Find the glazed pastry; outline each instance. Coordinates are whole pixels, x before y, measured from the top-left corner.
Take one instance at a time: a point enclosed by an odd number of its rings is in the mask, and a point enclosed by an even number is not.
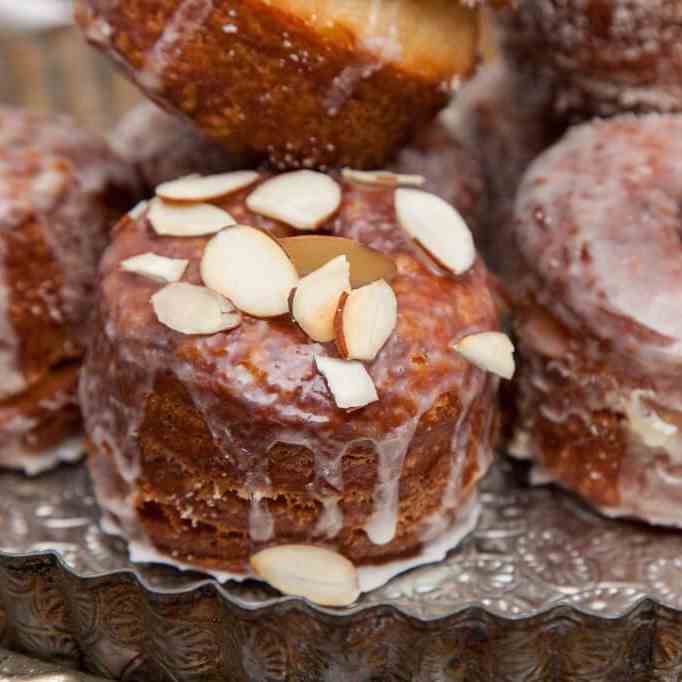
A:
[[[506,49],[517,63],[534,72],[548,69],[559,83],[556,93],[555,106],[560,115],[583,119],[596,115],[610,115],[622,112],[673,112],[682,110],[682,53],[679,48],[682,37],[682,1],[672,0],[517,0],[516,7],[507,14]]]
[[[577,127],[530,166],[520,189],[515,211],[519,267],[512,282],[521,362],[516,388],[518,394],[516,431],[512,454],[533,459],[536,479],[554,481],[577,493],[609,516],[634,516],[656,524],[682,525],[682,481],[679,466],[682,449],[681,328],[677,290],[681,279],[679,206],[682,195],[682,117],[652,114],[640,117],[626,115]]]
[[[134,202],[138,190],[135,172],[111,153],[103,139],[77,129],[67,118],[51,118],[11,109],[0,109],[0,246],[3,264],[0,292],[0,378],[0,466],[21,469],[32,475],[52,466],[61,459],[72,459],[82,454],[81,423],[75,393],[77,370],[81,360],[83,323],[90,307],[98,259],[106,244],[110,227]]]
[[[155,187],[163,182],[194,173],[209,174],[232,170],[248,165],[247,160],[229,152],[199,132],[190,124],[165,112],[151,102],[143,102],[126,114],[116,127],[110,137],[112,148],[123,158],[137,168],[149,193],[153,193]]]
[[[509,241],[514,202],[519,183],[529,164],[545,149],[560,136],[561,127],[551,114],[553,91],[551,82],[519,72],[500,57],[481,67],[474,78],[464,85],[457,98],[441,115],[441,120],[452,138],[461,140],[467,154],[478,161],[484,183],[478,219],[471,223],[475,230],[476,243],[490,268],[503,274],[508,264],[509,249],[505,247]],[[445,177],[455,175],[451,171]]]
[[[123,158],[137,167],[151,193],[157,185],[172,179],[195,173],[205,175],[234,170],[243,165],[237,155],[230,153],[201,135],[193,128],[150,103],[142,103],[126,115],[111,135],[112,146]],[[484,213],[485,189],[481,168],[477,157],[459,141],[439,119],[417,132],[414,140],[400,151],[387,168],[400,174],[417,175],[424,177],[423,189],[437,194],[456,207],[477,237],[477,227]]]
[[[145,210],[123,219],[102,262],[94,335],[81,381],[81,398],[91,445],[90,468],[107,527],[127,537],[133,561],[162,560],[203,569],[222,577],[256,574],[284,591],[297,593],[286,576],[299,576],[309,589],[301,594],[322,603],[346,603],[409,566],[441,558],[476,521],[476,483],[489,467],[495,430],[497,377],[483,366],[509,377],[514,365],[508,339],[497,331],[498,320],[483,263],[477,258],[470,233],[456,211],[438,197],[415,188],[421,178],[345,170],[334,177],[306,170],[274,176],[246,171],[163,184]],[[298,575],[318,561],[345,580],[341,595],[319,595],[319,575]]]
[[[77,16],[90,42],[108,52],[143,91],[166,109],[192,120],[201,131],[222,143],[228,150],[267,159],[276,167],[346,166],[368,168],[384,165],[392,153],[446,104],[454,85],[471,71],[476,62],[477,7],[454,0],[373,0],[369,2],[342,2],[338,0],[232,0],[215,4],[205,0],[163,0],[152,7],[138,0],[80,0]]]

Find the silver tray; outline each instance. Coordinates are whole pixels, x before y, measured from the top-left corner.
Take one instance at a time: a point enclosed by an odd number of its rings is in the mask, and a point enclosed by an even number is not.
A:
[[[550,488],[528,488],[523,482],[523,468],[502,461],[483,483],[481,523],[472,535],[443,562],[415,569],[363,597],[350,609],[323,609],[297,598],[283,597],[259,583],[218,583],[197,573],[177,571],[166,566],[129,564],[124,542],[103,534],[98,525],[98,513],[84,466],[72,465],[34,479],[8,473],[0,475],[0,581],[2,645],[107,677],[128,680],[467,680],[678,680],[682,666],[682,534],[601,518],[570,496]]]

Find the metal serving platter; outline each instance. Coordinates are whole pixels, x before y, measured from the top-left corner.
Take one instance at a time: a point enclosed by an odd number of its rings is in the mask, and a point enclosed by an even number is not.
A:
[[[102,533],[85,466],[72,465],[34,479],[8,473],[0,475],[0,595],[3,607],[1,643],[11,649],[62,662],[106,677],[123,679],[308,680],[674,680],[682,668],[682,534],[601,518],[570,496],[551,488],[528,488],[523,482],[524,468],[502,461],[483,482],[481,523],[471,536],[443,562],[412,570],[362,598],[350,609],[326,609],[280,594],[256,582],[219,584],[198,573],[177,571],[162,565],[133,565],[128,561],[125,543]]]

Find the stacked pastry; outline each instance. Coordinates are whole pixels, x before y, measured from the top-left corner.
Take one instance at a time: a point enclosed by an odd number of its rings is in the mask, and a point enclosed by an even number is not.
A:
[[[0,466],[36,474],[64,460],[78,459],[83,453],[81,419],[76,397],[77,373],[84,350],[84,322],[91,307],[98,260],[107,243],[110,226],[131,206],[139,190],[135,171],[111,151],[104,140],[76,128],[71,121],[0,108],[0,250],[2,254],[0,304]]]
[[[88,357],[82,373],[80,394],[90,445],[90,468],[107,527],[127,538],[133,560],[160,560],[239,578],[256,575],[287,593],[303,595],[322,604],[343,605],[409,566],[439,559],[471,529],[477,518],[476,486],[490,464],[497,419],[497,379],[514,374],[513,347],[500,328],[487,270],[477,255],[467,221],[479,220],[483,187],[478,164],[440,123],[424,128],[475,64],[479,7],[457,0],[362,1],[250,0],[217,3],[204,0],[120,1],[81,0],[78,15],[88,38],[110,54],[165,114],[146,107],[122,124],[116,145],[140,171],[154,196],[119,222],[102,262]]]
[[[525,174],[516,197],[511,236],[514,246],[510,281],[522,365],[517,378],[512,453],[533,460],[535,480],[560,482],[609,515],[634,516],[655,523],[682,526],[682,480],[680,473],[682,413],[681,332],[675,294],[682,275],[680,256],[680,171],[682,167],[680,100],[680,53],[678,48],[682,3],[646,0],[522,1],[508,22],[507,45],[511,61],[519,71],[550,80],[550,111],[560,119],[585,120],[535,160]],[[613,116],[607,120],[589,120],[595,114]]]

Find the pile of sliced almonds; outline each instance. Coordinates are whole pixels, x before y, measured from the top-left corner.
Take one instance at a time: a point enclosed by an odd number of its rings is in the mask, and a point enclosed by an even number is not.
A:
[[[190,237],[213,235],[205,247],[199,268],[205,287],[180,282],[189,262],[147,253],[123,260],[120,268],[167,284],[151,298],[159,322],[182,334],[212,334],[239,326],[242,312],[257,318],[272,318],[289,312],[303,331],[317,343],[335,342],[341,359],[317,355],[315,361],[339,407],[352,410],[379,400],[373,382],[363,363],[373,361],[396,327],[398,314],[396,294],[388,283],[397,274],[393,259],[347,239],[316,234],[277,240],[265,231],[237,223],[227,211],[211,203],[250,187],[262,177],[255,171],[238,171],[209,176],[192,175],[159,185],[154,199],[134,210],[130,217],[145,215],[154,231],[161,236]],[[405,184],[422,185],[422,176],[404,176],[383,171],[355,171],[343,169],[344,180],[395,187],[395,210],[399,226],[440,264],[459,275],[472,267],[476,256],[470,232],[461,217],[448,203],[424,191],[398,187]],[[333,178],[318,172],[303,170],[272,176],[249,191],[245,204],[251,211],[304,231],[317,229],[338,211],[342,198],[341,186]],[[488,339],[472,347],[468,336],[455,348],[472,362],[503,375],[510,373],[502,360],[488,361],[498,348]]]

